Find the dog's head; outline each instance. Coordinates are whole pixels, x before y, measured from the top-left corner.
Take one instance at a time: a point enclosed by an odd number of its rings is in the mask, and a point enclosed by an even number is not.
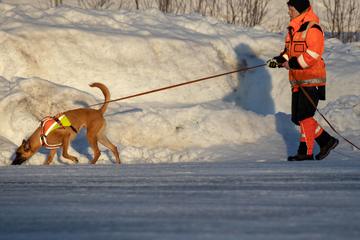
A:
[[[14,160],[12,163],[12,165],[19,165],[21,164],[30,158],[35,154],[35,150],[34,152],[31,147],[30,142],[29,140],[23,140],[22,144],[18,147],[16,151],[16,155]]]

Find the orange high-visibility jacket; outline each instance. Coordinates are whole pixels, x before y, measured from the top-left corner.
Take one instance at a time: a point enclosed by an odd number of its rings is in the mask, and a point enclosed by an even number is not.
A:
[[[326,69],[325,64],[322,58],[322,55],[324,51],[324,34],[319,24],[319,19],[310,7],[307,11],[303,13],[291,21],[288,28],[288,33],[285,42],[285,49],[282,53],[281,56],[286,59],[289,63],[290,68],[289,73],[289,79],[293,88],[297,88],[297,86],[325,86],[326,82]]]

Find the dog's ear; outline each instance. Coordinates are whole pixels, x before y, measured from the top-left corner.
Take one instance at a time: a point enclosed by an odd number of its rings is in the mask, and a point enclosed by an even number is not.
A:
[[[26,140],[24,138],[21,145],[25,145],[26,144]]]

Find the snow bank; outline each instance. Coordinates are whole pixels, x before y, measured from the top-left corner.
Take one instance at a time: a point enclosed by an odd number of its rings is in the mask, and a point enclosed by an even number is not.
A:
[[[28,6],[9,9],[8,5],[2,4],[0,10],[5,21],[2,25],[0,55],[7,56],[0,59],[0,71],[4,77],[8,79],[14,76],[39,77],[56,83],[68,85],[78,89],[87,91],[87,83],[97,81],[105,82],[112,90],[113,96],[123,96],[168,85],[197,77],[201,77],[227,69],[231,69],[229,62],[237,63],[235,54],[230,55],[219,52],[216,43],[212,44],[210,39],[217,34],[214,26],[199,17],[191,20],[178,20],[182,23],[194,21],[193,26],[200,27],[206,32],[212,32],[212,36],[205,35],[185,26],[179,26],[175,17],[169,18],[156,10],[149,10],[143,13],[87,11],[82,9],[70,8],[51,9],[43,11]],[[136,99],[138,101],[197,103],[222,98],[236,85],[236,80],[228,76],[222,81],[215,81],[211,84],[206,85],[207,94],[197,94],[203,87],[196,85],[186,89],[179,89],[176,94],[154,95]]]
[[[353,96],[342,96],[337,100],[328,104],[325,108],[322,109],[322,113],[326,115],[331,123],[334,124],[339,131],[355,131],[360,129],[360,96],[351,95]],[[325,125],[324,121],[321,122]]]
[[[197,158],[202,149],[218,145],[254,142],[260,138],[273,132],[275,130],[266,124],[275,120],[272,116],[265,117],[243,110],[232,103],[205,103],[195,105],[179,106],[136,104],[138,105],[120,104],[111,105],[105,115],[108,122],[108,136],[117,145],[121,146],[120,149],[124,149],[124,162],[130,162],[142,160],[154,162],[162,162],[166,159],[175,159],[171,161],[189,161]],[[0,129],[0,135],[7,139],[11,139],[15,143],[19,143],[37,127],[40,121],[44,116],[51,115],[70,109],[87,106],[96,102],[95,98],[88,94],[66,86],[62,86],[37,78],[30,78],[26,79],[17,79],[11,82],[2,79],[1,83],[11,85],[10,90],[4,94],[0,102],[0,111],[5,113],[1,120],[1,126],[7,126]],[[84,133],[80,133],[80,140],[73,143],[73,151],[79,150],[83,153],[89,151],[85,138]],[[31,163],[41,163],[45,160],[43,155],[39,155],[32,158]],[[88,162],[87,156],[80,156],[80,162]]]
[[[42,117],[70,109],[87,106],[103,100],[102,93],[87,86],[92,82],[103,82],[109,87],[113,98],[117,98],[243,67],[261,64],[267,59],[279,53],[283,45],[283,35],[264,32],[261,28],[244,29],[218,23],[214,20],[195,15],[189,16],[167,16],[154,9],[143,12],[85,10],[71,7],[43,10],[30,6],[16,6],[0,3],[0,86],[0,110],[1,114],[0,145],[3,157],[0,161],[0,165],[8,164],[16,146],[36,128]],[[202,161],[214,159],[220,146],[239,148],[245,144],[256,144],[269,137],[277,143],[283,133],[292,131],[284,121],[288,121],[288,116],[279,118],[277,113],[290,111],[290,91],[286,70],[260,68],[246,73],[230,75],[204,82],[111,104],[106,114],[109,138],[119,147],[123,161],[127,163],[150,162]],[[343,130],[348,129],[344,125],[352,125],[355,132],[360,130],[358,108],[351,108],[350,102],[358,102],[359,92],[356,67],[359,62],[359,46],[355,44],[344,45],[330,39],[326,44],[327,53],[324,57],[329,66],[329,82],[327,114],[331,115],[335,108],[348,113],[337,115],[336,124]],[[71,151],[80,153],[80,163],[87,163],[92,156],[82,131],[78,140],[74,141]],[[44,160],[45,150],[31,159],[27,164],[41,164]],[[105,151],[100,160],[105,163],[113,161],[110,153]],[[58,156],[56,163],[65,163]],[[345,59],[340,65],[338,59]]]

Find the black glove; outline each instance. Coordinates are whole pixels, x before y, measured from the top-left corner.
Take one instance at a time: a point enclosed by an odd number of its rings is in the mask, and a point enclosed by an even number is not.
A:
[[[278,62],[275,58],[271,58],[273,59],[270,59],[267,61],[268,67],[273,68],[275,68],[280,67]]]
[[[269,67],[272,68],[276,68],[276,67],[280,68],[284,67],[281,65],[287,61],[282,55],[280,55],[275,57],[274,57],[271,59],[267,61]]]

